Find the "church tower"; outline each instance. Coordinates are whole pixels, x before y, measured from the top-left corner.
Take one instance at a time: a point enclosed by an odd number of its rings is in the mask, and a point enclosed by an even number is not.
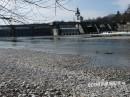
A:
[[[83,21],[83,17],[82,17],[79,9],[78,7],[75,14],[76,18],[76,21],[79,22]]]

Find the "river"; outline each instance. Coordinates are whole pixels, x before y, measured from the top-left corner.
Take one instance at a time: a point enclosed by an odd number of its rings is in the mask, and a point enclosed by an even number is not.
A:
[[[76,37],[61,37],[57,38],[47,37],[28,37],[16,38],[12,38],[6,37],[8,38],[0,38],[0,48],[4,48],[23,49],[28,49],[33,50],[46,52],[60,54],[74,54],[84,56],[88,56],[92,60],[90,65],[101,66],[129,66],[130,64],[130,38],[126,37],[122,38],[123,37],[115,38],[94,38]]]

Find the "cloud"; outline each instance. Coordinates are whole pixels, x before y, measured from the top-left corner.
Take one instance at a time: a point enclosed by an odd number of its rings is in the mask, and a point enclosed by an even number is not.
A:
[[[114,4],[119,6],[120,8],[124,10],[125,9],[127,8],[130,3],[130,0],[116,0],[114,3]]]

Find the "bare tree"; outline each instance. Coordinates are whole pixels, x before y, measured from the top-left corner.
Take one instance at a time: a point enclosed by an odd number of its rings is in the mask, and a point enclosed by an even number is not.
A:
[[[6,23],[11,23],[9,24],[16,23],[30,23],[31,20],[31,22],[34,21],[40,21],[37,19],[32,18],[34,14],[35,15],[39,14],[44,17],[42,18],[45,18],[41,11],[41,9],[54,9],[55,11],[54,13],[56,16],[57,8],[62,8],[62,9],[74,12],[76,11],[72,10],[71,10],[65,7],[65,4],[71,0],[0,0],[0,19],[4,21]],[[35,13],[33,12],[35,8],[36,9],[38,10]]]

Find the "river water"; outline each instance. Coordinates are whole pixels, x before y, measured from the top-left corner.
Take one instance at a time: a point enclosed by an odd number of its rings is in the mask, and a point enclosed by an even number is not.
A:
[[[130,38],[126,37],[127,38],[93,38],[75,37],[64,37],[60,38],[42,37],[33,37],[15,38],[10,38],[6,37],[8,38],[0,38],[0,48],[7,48],[24,49],[28,49],[40,51],[52,53],[63,54],[74,54],[78,55],[85,56],[89,57],[91,60],[91,65],[102,66],[129,66],[130,64]]]

